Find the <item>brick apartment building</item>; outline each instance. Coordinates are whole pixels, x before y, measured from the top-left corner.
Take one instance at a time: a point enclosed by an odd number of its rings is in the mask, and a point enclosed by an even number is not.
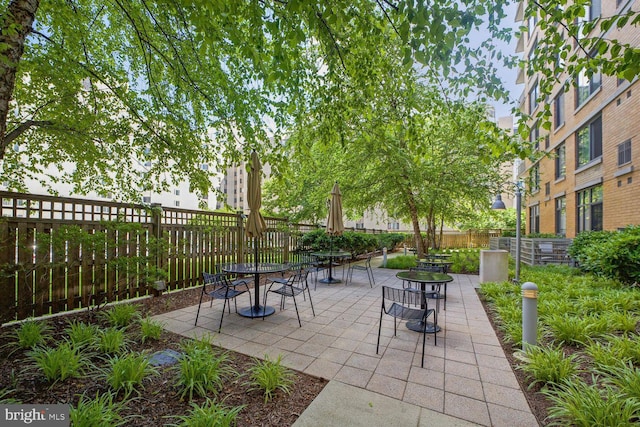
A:
[[[634,166],[640,165],[640,86],[637,79],[632,82],[598,74],[591,76],[571,76],[564,72],[559,81],[578,83],[567,92],[558,84],[546,102],[551,103],[552,120],[549,132],[533,123],[530,140],[539,140],[538,149],[551,154],[534,163],[525,161],[518,171],[520,179],[527,183],[527,194],[523,202],[523,209],[526,213],[526,233],[553,233],[571,238],[581,231],[594,230],[615,230],[630,224],[640,224],[640,177]],[[590,20],[640,9],[640,0],[592,0],[584,18]],[[520,109],[533,116],[543,105],[538,100],[538,79],[536,75],[529,77],[521,70],[517,83],[524,83],[524,89],[520,99]],[[522,33],[517,50],[529,59],[538,41],[538,23],[534,17],[522,23],[530,30]],[[615,29],[603,34],[607,38],[614,39],[640,47],[640,28],[628,26],[622,29]],[[519,5],[516,21],[524,21],[525,1]],[[566,40],[574,45],[574,40]]]

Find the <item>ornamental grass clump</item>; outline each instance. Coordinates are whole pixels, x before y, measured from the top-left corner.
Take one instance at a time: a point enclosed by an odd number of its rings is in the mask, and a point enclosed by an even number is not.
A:
[[[177,419],[181,422],[178,424],[170,424],[171,426],[186,427],[231,427],[237,425],[236,419],[239,413],[244,409],[245,405],[232,408],[227,408],[207,398],[206,402],[202,406],[193,402],[191,404],[192,408],[188,415],[172,417]]]
[[[232,368],[224,364],[228,361],[228,355],[225,353],[219,353],[214,352],[210,344],[206,341],[195,340],[190,342],[183,343],[182,348],[183,354],[178,363],[174,368],[177,374],[177,379],[175,384],[179,389],[180,398],[183,399],[188,395],[189,400],[192,400],[194,395],[203,397],[210,393],[216,394],[223,386],[225,378],[235,374]]]
[[[105,354],[117,354],[126,350],[127,342],[124,331],[125,330],[112,327],[100,331],[96,344],[96,346],[99,352]]]
[[[573,379],[579,371],[577,355],[573,354],[566,357],[561,347],[550,347],[528,346],[526,350],[515,353],[515,356],[522,362],[516,367],[527,374],[531,381],[528,388],[532,388],[537,384],[547,385],[550,384],[558,384],[565,380]]]
[[[99,333],[99,328],[95,325],[73,320],[69,322],[69,326],[64,330],[72,344],[76,347],[92,347],[98,339]]]
[[[132,304],[118,304],[101,313],[102,318],[109,323],[110,326],[120,328],[125,328],[139,319],[140,315],[137,307]]]
[[[256,359],[254,364],[249,370],[250,383],[253,389],[258,389],[264,391],[265,403],[272,398],[274,394],[278,389],[290,395],[290,387],[293,385],[295,376],[293,372],[281,364],[282,354],[274,361],[270,360],[266,354],[263,361]]]
[[[134,353],[113,357],[108,360],[108,367],[102,372],[108,385],[116,392],[123,390],[126,397],[143,384],[143,380],[149,376],[159,373],[149,362],[147,355],[143,353]]]
[[[637,421],[640,416],[640,400],[635,398],[629,399],[616,388],[606,384],[601,387],[596,387],[581,380],[575,378],[566,380],[554,387],[541,390],[554,404],[549,410],[550,426],[565,426],[569,425],[579,427],[607,426],[626,427],[637,426]],[[596,385],[599,379],[593,376],[592,381]]]
[[[28,355],[35,365],[44,375],[47,380],[54,383],[58,381],[63,381],[68,378],[81,376],[89,362],[88,355],[79,348],[74,346],[69,341],[64,341],[55,348],[51,348],[39,347],[29,352]]]
[[[27,320],[21,324],[18,328],[11,333],[10,336],[17,345],[19,349],[31,349],[44,344],[51,339],[52,327],[44,322],[31,320]]]
[[[140,332],[142,344],[150,340],[158,340],[162,334],[163,330],[163,324],[159,322],[155,321],[148,317],[146,317],[140,321]]]
[[[71,407],[69,415],[71,423],[74,427],[116,427],[128,424],[130,417],[124,417],[119,414],[126,408],[127,401],[115,401],[115,397],[113,393],[108,392],[101,395],[97,393],[94,399],[85,395],[81,397],[76,407]]]

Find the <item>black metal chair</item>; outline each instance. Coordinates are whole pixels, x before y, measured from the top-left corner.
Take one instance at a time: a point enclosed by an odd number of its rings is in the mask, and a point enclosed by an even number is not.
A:
[[[410,271],[423,271],[441,273],[447,274],[447,270],[446,266],[435,264],[437,263],[432,264],[426,263],[421,263],[421,266],[418,267],[410,268]],[[446,310],[447,290],[447,282],[442,282],[444,283],[438,285],[432,285],[432,291],[436,291],[436,286],[440,288],[441,285],[443,287],[443,291],[438,290],[438,293],[434,293],[428,298],[435,299],[443,299],[444,303],[443,310]],[[438,307],[439,310],[439,304]]]
[[[352,282],[353,271],[355,270],[362,271],[366,271],[370,285],[371,289],[375,283],[373,272],[371,265],[371,261],[372,255],[368,254],[365,260],[364,264],[360,264],[354,263],[350,264],[347,273],[347,285],[350,281]]]
[[[246,284],[239,284],[235,285],[227,278],[226,274],[222,273],[212,274],[203,272],[203,282],[201,295],[195,321],[195,326],[197,323],[202,302],[205,295],[211,298],[210,308],[214,299],[224,300],[218,332],[220,332],[225,310],[228,304],[230,313],[230,300],[234,300],[235,309],[237,313],[236,297],[244,293],[249,295],[250,306],[252,305],[251,294]]]
[[[280,309],[284,310],[285,301],[286,297],[292,297],[297,315],[299,325],[301,328],[301,323],[297,305],[296,296],[302,294],[306,301],[306,298],[304,294],[305,290],[307,291],[313,314],[315,318],[315,313],[308,284],[308,278],[309,270],[307,269],[301,268],[297,270],[293,270],[289,276],[285,278],[267,278],[267,289],[264,294],[263,305],[266,305],[268,293],[275,293],[281,296]]]
[[[428,323],[427,319],[433,315],[433,329],[437,331],[437,317],[434,309],[428,308],[426,292],[410,288],[404,289],[390,287],[382,285],[382,302],[377,343],[376,355],[379,351],[383,314],[389,315],[394,317],[394,337],[397,333],[397,319],[421,322],[421,330],[423,334],[422,354],[421,367],[424,367],[424,353]],[[437,345],[437,335],[434,331],[434,345]]]

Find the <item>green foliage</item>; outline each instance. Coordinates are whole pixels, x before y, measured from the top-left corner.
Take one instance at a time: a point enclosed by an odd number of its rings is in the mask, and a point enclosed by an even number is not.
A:
[[[290,395],[290,387],[294,382],[294,373],[290,370],[281,364],[281,355],[274,361],[269,359],[265,354],[265,360],[261,361],[256,359],[253,365],[249,370],[250,382],[254,387],[263,391],[266,403],[271,399],[276,391],[280,390]]]
[[[12,338],[16,341],[18,347],[22,349],[32,349],[39,345],[44,344],[51,339],[52,328],[45,322],[30,320],[26,321],[21,323],[19,327],[10,334]]]
[[[640,368],[634,366],[630,363],[619,362],[617,363],[612,363],[607,366],[603,366],[599,371],[603,379],[604,383],[616,388],[623,398],[640,400]]]
[[[607,325],[600,320],[597,316],[586,316],[582,317],[569,313],[552,313],[544,318],[545,323],[550,333],[553,340],[559,343],[564,343],[570,345],[583,346],[587,343],[589,339],[600,335],[606,331]]]
[[[615,388],[607,385],[603,387],[594,387],[578,379],[565,380],[558,386],[541,391],[554,403],[549,410],[549,416],[552,421],[551,425],[570,425],[580,427],[605,426],[632,426],[637,425],[637,420],[640,415],[640,399],[628,399]],[[598,382],[594,377],[593,383]]]
[[[397,247],[396,246],[403,242],[405,239],[405,234],[399,233],[384,233],[375,235],[378,241],[378,248],[382,249],[386,247],[389,253],[390,252]]]
[[[516,353],[516,357],[523,363],[516,368],[525,372],[531,381],[529,389],[539,383],[546,384],[559,384],[566,380],[574,379],[579,371],[578,358],[576,354],[566,356],[561,347],[548,347],[528,346],[525,352],[520,352]]]
[[[386,268],[391,269],[398,269],[405,270],[414,267],[416,267],[417,263],[416,257],[412,255],[401,255],[393,257],[387,259]]]
[[[79,348],[73,346],[69,341],[64,341],[55,348],[38,347],[28,353],[28,355],[34,363],[37,368],[41,371],[49,382],[63,381],[68,378],[82,375],[89,361],[86,354]]]
[[[174,368],[177,374],[176,385],[179,389],[180,398],[184,399],[188,394],[189,400],[193,400],[194,395],[203,397],[210,393],[215,393],[222,388],[225,378],[233,373],[233,369],[225,364],[229,358],[225,353],[219,354],[215,353],[207,341],[200,340],[200,342],[194,341],[186,343],[182,346],[183,350],[183,354],[178,363]]]
[[[564,237],[553,233],[530,233],[525,236],[528,238],[542,238],[549,239],[558,238],[562,238]]]
[[[95,344],[99,335],[99,328],[95,325],[85,323],[80,321],[72,320],[69,324],[65,331],[71,342],[75,347],[80,347],[84,346],[91,347]]]
[[[126,402],[116,402],[114,393],[108,392],[100,395],[96,393],[95,399],[82,395],[76,407],[72,407],[69,414],[71,423],[74,427],[115,427],[125,425],[129,423],[129,417],[124,417],[119,414],[126,408]]]
[[[8,397],[7,396],[11,395],[14,391],[15,390],[7,389],[0,389],[0,404],[16,404],[21,403],[16,399]]]
[[[244,409],[244,405],[230,409],[226,408],[207,397],[205,404],[201,405],[194,402],[191,403],[192,408],[189,414],[174,417],[181,421],[179,424],[171,424],[172,426],[185,427],[229,427],[236,426],[236,421],[237,415]]]
[[[324,229],[316,229],[301,236],[300,243],[303,247],[311,249],[314,251],[324,251],[340,249],[351,252],[353,256],[373,251],[378,249],[379,242],[375,235],[357,232],[346,231],[340,236],[329,236]]]
[[[581,270],[600,275],[604,277],[617,279],[629,284],[640,282],[640,226],[630,226],[621,231],[591,231],[578,234],[574,239],[568,249],[569,255],[577,261]]]
[[[150,364],[147,355],[143,353],[129,353],[122,356],[117,355],[108,360],[108,366],[104,372],[104,375],[109,386],[116,392],[123,390],[127,396],[139,386],[142,386],[142,382],[147,376],[158,373],[156,369]]]
[[[449,269],[450,272],[458,274],[479,274],[480,250],[476,249],[471,250],[460,250],[451,252],[452,256],[449,258],[452,263]]]
[[[125,337],[125,331],[122,329],[112,327],[100,331],[97,341],[96,346],[99,351],[104,354],[117,354],[125,350],[127,345],[127,341]]]
[[[112,327],[125,328],[133,322],[138,320],[140,315],[137,306],[133,304],[118,304],[113,306],[108,310],[101,312],[102,318],[108,322]]]
[[[141,338],[143,343],[149,340],[158,340],[162,334],[163,330],[163,324],[159,322],[155,321],[148,317],[145,318],[140,321]]]

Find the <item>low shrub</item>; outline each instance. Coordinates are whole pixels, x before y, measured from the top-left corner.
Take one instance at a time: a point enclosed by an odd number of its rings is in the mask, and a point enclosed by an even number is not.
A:
[[[569,255],[578,262],[579,268],[583,271],[593,273],[608,278],[616,279],[628,284],[640,283],[640,226],[629,226],[620,231],[591,231],[578,234],[574,239],[568,249]]]
[[[102,317],[113,327],[124,328],[130,325],[133,321],[138,320],[139,314],[137,306],[130,304],[118,304],[103,312],[101,312]]]
[[[33,361],[35,365],[44,375],[49,382],[63,381],[68,378],[77,377],[83,373],[89,361],[86,353],[75,347],[69,342],[65,341],[55,348],[46,348],[40,347],[33,350],[28,353],[29,356]]]
[[[18,328],[11,333],[11,337],[17,344],[20,349],[32,349],[39,345],[44,344],[51,339],[52,328],[47,323],[39,321],[28,320],[20,324]]]
[[[290,387],[293,383],[294,376],[293,372],[281,364],[281,355],[274,361],[270,360],[266,354],[264,360],[255,360],[254,365],[249,369],[250,382],[254,387],[263,391],[266,403],[272,398],[275,391],[280,390],[288,394],[290,393]]]
[[[393,257],[387,259],[386,268],[391,269],[397,269],[406,270],[413,267],[416,267],[417,263],[416,261],[416,257],[412,255],[402,255]]]
[[[551,384],[559,384],[566,380],[576,378],[576,374],[579,372],[577,358],[575,354],[566,356],[561,347],[547,347],[529,346],[525,352],[518,352],[514,354],[522,363],[516,368],[525,372],[531,381],[529,389],[539,383],[544,385]]]
[[[147,355],[140,353],[130,353],[123,356],[116,356],[109,359],[108,363],[108,367],[103,373],[109,386],[116,392],[123,390],[128,397],[136,388],[141,386],[144,379],[150,375],[157,374],[157,370],[150,364]]]
[[[70,409],[69,417],[72,425],[75,427],[115,427],[125,425],[129,423],[129,417],[120,416],[120,412],[124,410],[126,406],[126,402],[116,402],[112,393],[105,393],[99,396],[96,392],[95,398],[91,398],[84,395],[80,398],[77,406]]]
[[[219,427],[227,427],[236,426],[236,420],[237,416],[244,406],[240,406],[232,408],[226,408],[208,398],[204,405],[200,405],[195,402],[191,403],[192,409],[188,415],[174,417],[179,420],[180,424],[170,424],[171,426],[184,427],[208,427],[212,426]]]

